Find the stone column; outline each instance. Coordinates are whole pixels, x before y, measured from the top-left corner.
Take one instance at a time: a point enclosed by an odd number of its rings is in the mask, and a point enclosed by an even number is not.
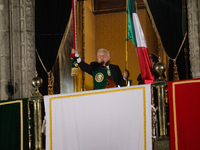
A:
[[[0,0],[0,100],[8,99],[9,97],[8,90],[7,86],[11,80],[10,79],[10,74],[11,74],[10,70],[11,66],[10,61],[10,53],[9,48],[10,50],[9,35],[9,12],[9,5],[8,1],[2,0]]]
[[[200,78],[200,1],[198,0],[187,0],[188,19],[188,31],[189,45],[190,53],[189,51],[190,57],[190,61],[192,78]]]
[[[14,4],[13,6],[15,11],[17,15],[13,14],[13,18],[16,22],[15,24],[13,21],[13,29],[18,23],[19,27],[19,28],[15,30],[14,31],[15,34],[13,38],[14,40],[13,59],[14,60],[11,60],[13,64],[13,76],[14,82],[13,80],[15,92],[14,97],[14,98],[21,97],[30,97],[34,90],[34,89],[31,84],[32,78],[35,77],[36,70],[35,41],[35,0],[12,0]],[[18,51],[14,50],[18,48]]]
[[[31,84],[31,80],[35,75],[36,70],[35,47],[35,0],[0,0],[0,12],[2,17],[0,19],[1,20],[0,27],[2,33],[0,35],[1,40],[0,49],[1,55],[0,62],[1,60],[0,68],[1,66],[0,77],[1,80],[0,97],[1,100],[5,99],[9,99],[30,97],[34,89]],[[10,87],[8,93],[8,86]]]

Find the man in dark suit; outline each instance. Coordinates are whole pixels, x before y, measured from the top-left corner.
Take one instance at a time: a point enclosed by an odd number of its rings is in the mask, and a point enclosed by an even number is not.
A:
[[[99,49],[97,53],[97,62],[92,62],[89,64],[86,63],[82,60],[76,52],[75,57],[77,57],[77,61],[78,65],[81,69],[81,70],[86,72],[91,75],[92,75],[92,72],[98,70],[106,68],[110,71],[108,71],[108,76],[111,76],[117,86],[126,86],[126,80],[127,80],[129,76],[129,72],[127,70],[124,72],[124,76],[123,77],[120,69],[118,65],[110,64],[110,56],[109,51],[108,51],[105,49]],[[72,49],[72,53],[75,53],[75,51],[76,50]]]

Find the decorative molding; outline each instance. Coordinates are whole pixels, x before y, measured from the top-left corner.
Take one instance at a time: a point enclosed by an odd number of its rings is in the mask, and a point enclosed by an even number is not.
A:
[[[136,0],[137,2],[137,9],[145,9],[144,3],[143,0]]]
[[[93,13],[96,14],[110,13],[117,12],[121,12],[126,11],[126,1],[128,0],[92,0]],[[143,0],[136,0],[137,4],[137,9],[145,9],[145,6]],[[187,0],[182,0],[183,6],[183,10],[185,13],[186,9],[186,5],[185,1]]]
[[[21,29],[21,34],[24,34],[25,38],[25,41],[21,40],[21,47],[25,47],[25,51],[24,55],[21,56],[25,58],[25,60],[23,59],[21,59],[25,61],[26,62],[22,62],[22,63],[24,70],[22,70],[25,76],[22,76],[22,88],[23,86],[22,95],[23,97],[27,97],[31,96],[32,92],[33,92],[33,88],[31,84],[31,81],[34,76],[36,72],[35,45],[35,4],[35,0],[20,0],[20,7],[23,7],[23,13],[20,13],[20,20],[23,21],[24,25],[23,28],[21,25],[20,31]]]
[[[126,10],[126,0],[92,0],[93,6],[93,13],[95,14],[110,13],[117,12],[121,12]]]
[[[111,13],[118,12],[122,12],[126,11],[126,1],[128,0],[92,0],[93,8],[93,13],[96,14]],[[136,0],[137,4],[137,9],[145,9],[144,3],[143,0]]]

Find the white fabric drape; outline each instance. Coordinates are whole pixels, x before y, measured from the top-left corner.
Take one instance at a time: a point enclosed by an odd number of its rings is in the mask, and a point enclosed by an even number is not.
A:
[[[46,96],[44,97],[46,114],[46,150],[152,150],[151,131],[151,94],[150,85],[142,85],[140,86],[135,86],[120,88],[115,88],[102,90],[98,90],[87,92],[83,92],[67,94]]]

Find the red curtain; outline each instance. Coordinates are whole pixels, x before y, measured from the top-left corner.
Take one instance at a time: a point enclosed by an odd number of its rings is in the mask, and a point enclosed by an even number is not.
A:
[[[170,121],[170,149],[173,150],[200,150],[200,96],[200,79],[189,79],[191,80],[186,80],[174,81],[168,82],[169,107]]]

